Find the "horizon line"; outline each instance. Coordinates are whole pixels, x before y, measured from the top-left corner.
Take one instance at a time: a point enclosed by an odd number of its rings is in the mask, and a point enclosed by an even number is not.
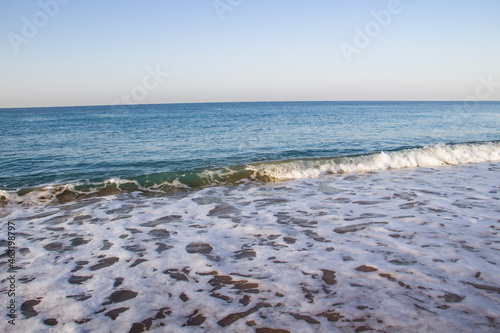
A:
[[[235,101],[201,102],[175,102],[153,103],[131,104],[106,104],[68,105],[46,106],[36,106],[4,107],[0,107],[0,110],[13,109],[29,109],[52,108],[84,107],[117,107],[115,108],[124,107],[131,107],[155,105],[160,105],[205,104],[218,104],[253,103],[307,103],[328,102],[335,103],[358,102],[368,103],[369,102],[399,102],[432,103],[452,102],[461,103],[466,103],[472,105],[471,101],[441,100],[295,100],[277,100],[275,101]],[[498,103],[500,100],[486,100],[484,101],[477,101],[473,103]]]

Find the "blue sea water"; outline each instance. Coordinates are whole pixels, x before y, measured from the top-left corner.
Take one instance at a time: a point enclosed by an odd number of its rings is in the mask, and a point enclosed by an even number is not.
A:
[[[229,103],[70,107],[15,109],[0,109],[0,189],[22,191],[49,185],[63,186],[67,184],[79,185],[81,191],[86,186],[102,186],[108,180],[121,180],[119,186],[123,189],[162,187],[184,184],[193,187],[223,182],[231,182],[259,176],[248,165],[292,160],[296,161],[368,154],[444,144],[486,142],[500,140],[500,103],[492,102],[469,105],[459,102],[275,102],[271,103]]]

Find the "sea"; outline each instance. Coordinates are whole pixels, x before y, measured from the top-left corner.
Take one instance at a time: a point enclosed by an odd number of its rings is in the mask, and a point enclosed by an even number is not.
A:
[[[136,105],[0,109],[0,250],[1,285],[0,332],[366,332],[499,332],[500,323],[500,102],[374,102],[269,102]]]

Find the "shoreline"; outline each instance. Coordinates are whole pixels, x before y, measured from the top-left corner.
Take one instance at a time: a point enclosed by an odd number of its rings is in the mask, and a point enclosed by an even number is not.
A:
[[[498,184],[499,162],[446,167],[406,169],[295,180],[277,184],[240,184],[207,188],[179,197],[144,198],[131,194],[90,199],[44,207],[27,207],[22,210],[6,209],[1,218],[2,223],[15,222],[18,265],[16,299],[19,310],[15,328],[29,332],[53,328],[79,331],[98,330],[104,326],[124,331],[168,328],[172,332],[202,331],[225,332],[266,332],[265,327],[293,332],[382,330],[387,332],[406,331],[470,331],[493,332],[500,327],[498,250],[500,188]],[[9,329],[4,319],[0,329]]]

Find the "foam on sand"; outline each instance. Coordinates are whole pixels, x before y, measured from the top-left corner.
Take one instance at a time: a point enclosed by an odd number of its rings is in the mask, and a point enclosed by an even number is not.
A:
[[[270,332],[272,328],[295,332],[379,331],[494,332],[500,329],[499,239],[500,163],[490,163],[333,175],[268,184],[248,182],[200,189],[169,196],[145,197],[138,192],[104,196],[47,206],[31,206],[21,210],[11,206],[4,207],[0,213],[2,225],[10,221],[16,224],[18,266],[16,302],[21,310],[15,329],[21,332],[59,331],[182,332]],[[1,320],[0,331],[10,330],[6,320]],[[391,163],[381,154],[379,163]],[[389,161],[404,159],[390,154]],[[2,255],[1,266],[6,268],[6,257]],[[5,318],[6,308],[1,307],[0,316]],[[447,148],[429,148],[439,153]],[[0,293],[7,300],[4,286]]]

